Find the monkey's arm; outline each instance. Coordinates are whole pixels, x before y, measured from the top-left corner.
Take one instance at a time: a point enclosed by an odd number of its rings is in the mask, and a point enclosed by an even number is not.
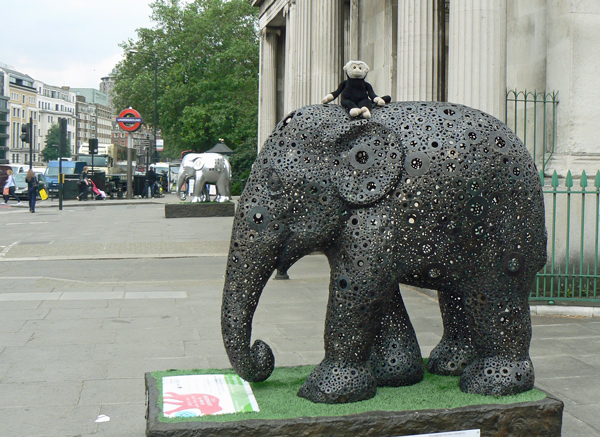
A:
[[[325,96],[322,101],[323,104],[329,103],[331,101],[335,99],[342,93],[346,86],[347,82],[347,80],[343,80],[345,81],[341,82],[337,89],[331,93]]]

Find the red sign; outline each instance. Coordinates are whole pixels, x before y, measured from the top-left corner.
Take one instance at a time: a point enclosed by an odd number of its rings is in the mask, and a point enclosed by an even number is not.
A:
[[[134,132],[140,129],[143,122],[141,115],[135,109],[129,108],[122,111],[119,115],[116,120],[122,129],[128,132]]]

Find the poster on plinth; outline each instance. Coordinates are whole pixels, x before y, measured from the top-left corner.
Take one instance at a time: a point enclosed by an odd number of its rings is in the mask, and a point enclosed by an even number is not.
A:
[[[259,408],[249,383],[238,376],[233,374],[210,374],[206,375],[186,375],[162,377],[163,393],[163,411],[164,417],[195,417],[216,414],[229,414],[241,412],[258,412]]]

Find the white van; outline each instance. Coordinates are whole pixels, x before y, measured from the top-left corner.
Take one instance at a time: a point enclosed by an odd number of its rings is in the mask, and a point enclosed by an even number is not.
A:
[[[29,169],[29,165],[11,164],[9,164],[12,169],[14,174],[21,173],[26,173]]]

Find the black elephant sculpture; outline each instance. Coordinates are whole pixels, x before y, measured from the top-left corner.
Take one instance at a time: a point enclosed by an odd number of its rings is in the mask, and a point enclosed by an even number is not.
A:
[[[444,102],[401,102],[374,109],[370,120],[354,119],[339,105],[312,105],[295,110],[278,124],[261,149],[239,203],[233,227],[222,304],[222,336],[232,366],[241,377],[253,382],[266,380],[274,368],[274,357],[269,345],[258,339],[250,346],[253,315],[264,287],[275,268],[286,269],[303,256],[319,249],[328,257],[331,273],[324,337],[325,355],[309,376],[297,394],[314,402],[329,403],[354,402],[374,397],[377,386],[400,386],[418,383],[425,375],[420,349],[397,284],[408,284],[438,290],[444,334],[427,361],[427,371],[443,375],[460,375],[460,387],[464,392],[488,395],[511,395],[533,388],[534,372],[529,353],[531,326],[528,299],[533,280],[546,261],[546,233],[541,182],[532,158],[516,135],[501,121],[476,109]]]

